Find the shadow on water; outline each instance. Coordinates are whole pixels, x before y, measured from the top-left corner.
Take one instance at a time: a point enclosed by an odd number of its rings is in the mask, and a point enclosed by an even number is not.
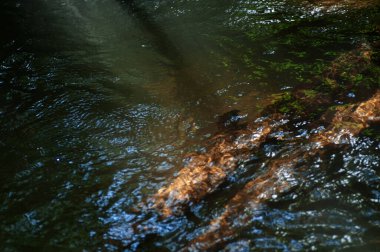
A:
[[[210,111],[210,115],[213,115],[212,111],[218,111],[214,109],[219,106],[215,105],[215,103],[223,103],[217,99],[204,91],[209,83],[199,80],[200,75],[193,71],[188,71],[192,68],[188,63],[183,51],[179,50],[178,45],[168,34],[155,18],[154,13],[148,10],[140,1],[130,0],[119,0],[121,4],[133,18],[137,24],[145,33],[149,34],[150,39],[155,49],[169,61],[167,63],[160,62],[169,69],[169,73],[175,80],[175,97],[180,100],[180,103],[185,103],[190,109],[185,113],[195,113],[194,109],[198,109],[199,106],[194,106],[197,102],[201,101],[202,104],[201,109],[207,107]]]
[[[141,27],[144,30],[151,35],[153,42],[155,46],[159,52],[167,57],[171,62],[170,67],[179,71],[185,69],[185,61],[181,52],[177,48],[171,39],[154,19],[151,13],[150,13],[141,5],[140,5],[133,0],[123,1],[121,3],[125,8],[131,16],[133,16],[135,20]]]

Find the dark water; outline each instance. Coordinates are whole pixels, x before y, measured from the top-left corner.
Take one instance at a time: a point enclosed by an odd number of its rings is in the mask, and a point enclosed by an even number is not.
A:
[[[361,43],[379,40],[379,5],[321,7],[312,3],[294,0],[246,1],[156,1],[78,0],[3,0],[0,4],[0,134],[0,247],[2,251],[53,250],[162,250],[177,251],[206,228],[210,220],[219,215],[228,199],[262,167],[258,162],[242,168],[224,184],[220,190],[193,207],[185,216],[160,220],[156,214],[139,210],[139,203],[168,183],[182,166],[184,154],[201,149],[204,140],[217,131],[217,116],[237,108],[247,122],[255,117],[268,95],[309,83],[338,55],[354,48]],[[380,146],[379,128],[372,128],[347,150],[334,152],[323,160],[315,160],[306,174],[303,188],[271,202],[245,226],[238,230],[239,234],[225,245],[226,251],[269,250],[289,251],[346,249],[375,250],[380,247]],[[263,155],[269,157],[276,154],[281,147],[273,144],[263,147]]]

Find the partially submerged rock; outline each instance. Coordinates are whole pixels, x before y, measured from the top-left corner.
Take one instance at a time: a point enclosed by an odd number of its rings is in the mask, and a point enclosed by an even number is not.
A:
[[[233,237],[235,233],[232,227],[233,223],[237,220],[243,226],[265,202],[286,192],[299,185],[296,180],[294,174],[301,171],[305,168],[305,164],[317,156],[322,155],[327,148],[335,148],[350,144],[359,133],[370,125],[373,120],[380,117],[380,90],[371,98],[363,103],[346,106],[338,107],[329,127],[325,130],[313,136],[307,144],[303,145],[292,151],[289,155],[275,159],[269,162],[267,172],[259,176],[245,185],[243,189],[233,197],[227,205],[223,214],[218,218],[212,221],[208,230],[202,235],[192,241],[190,246],[184,250],[206,250],[216,246]],[[251,215],[244,217],[243,213],[249,211]]]

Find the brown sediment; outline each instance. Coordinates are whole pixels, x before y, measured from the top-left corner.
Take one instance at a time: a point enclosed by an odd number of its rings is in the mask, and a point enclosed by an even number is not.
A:
[[[272,160],[268,165],[268,169],[266,173],[247,183],[243,189],[233,197],[227,205],[223,214],[218,218],[212,221],[208,230],[202,235],[191,242],[190,246],[185,249],[190,251],[207,250],[221,244],[227,239],[232,238],[234,234],[233,223],[240,218],[242,225],[251,218],[254,211],[259,209],[265,201],[275,197],[293,188],[297,183],[293,175],[298,170],[306,163],[317,156],[323,154],[327,147],[337,147],[351,143],[356,135],[369,126],[373,118],[379,118],[380,114],[380,89],[372,98],[360,104],[338,107],[329,127],[325,130],[313,136],[307,144],[291,152],[290,155]],[[248,211],[252,213],[246,220],[242,219],[244,211]]]
[[[215,191],[238,166],[239,162],[246,159],[253,153],[257,151],[262,143],[266,141],[267,137],[272,133],[280,129],[287,123],[289,116],[285,113],[278,113],[278,108],[282,106],[291,104],[290,107],[297,103],[297,107],[302,107],[302,109],[294,111],[292,116],[301,116],[306,118],[313,114],[318,115],[315,111],[316,107],[321,108],[326,108],[331,105],[336,97],[336,93],[341,93],[339,85],[331,84],[328,88],[328,92],[318,92],[312,96],[305,95],[307,90],[300,88],[289,94],[290,98],[283,99],[268,106],[265,112],[270,115],[266,117],[261,117],[243,129],[231,131],[217,135],[212,139],[212,144],[205,153],[191,155],[188,163],[185,167],[181,169],[177,177],[167,186],[160,189],[151,199],[153,207],[156,209],[165,217],[182,214],[184,209],[190,205],[199,201],[206,195]],[[357,74],[366,70],[370,64],[372,52],[371,47],[367,44],[363,44],[356,49],[342,55],[332,62],[330,66],[324,73],[319,82],[332,82],[339,78],[342,73],[348,73]],[[267,180],[260,176],[262,188],[268,184],[275,183],[275,178],[267,174]],[[284,165],[286,160],[279,160],[279,164]],[[275,161],[271,166],[276,167]],[[325,140],[330,141],[332,136]],[[375,122],[376,116],[372,116]],[[370,117],[366,119],[370,122]],[[331,133],[336,136],[336,132]],[[294,165],[290,162],[289,166]],[[277,168],[272,168],[277,171]]]

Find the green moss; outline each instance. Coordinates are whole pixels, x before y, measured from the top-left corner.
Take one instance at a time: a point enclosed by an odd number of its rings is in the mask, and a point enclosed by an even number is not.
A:
[[[358,82],[362,81],[364,77],[363,76],[362,74],[357,74],[357,75],[353,77],[354,82]]]
[[[315,98],[318,93],[317,92],[317,91],[310,89],[304,89],[306,90],[302,90],[302,91],[304,94],[306,98],[311,98],[309,99]]]
[[[303,58],[308,54],[305,52],[291,52],[291,54],[293,54],[299,58]]]
[[[225,68],[228,68],[230,66],[229,61],[224,58],[221,63]]]
[[[287,113],[294,112],[299,113],[303,111],[304,107],[301,102],[296,99],[295,98],[290,92],[283,92],[285,93],[276,94],[272,95],[272,104],[278,107],[278,111],[282,113]]]
[[[368,128],[362,131],[362,135],[370,137],[374,135],[374,130],[370,128]]]
[[[271,96],[272,104],[285,102],[291,100],[292,98],[292,96],[290,92],[284,92],[282,93],[272,94]]]
[[[293,97],[291,93],[289,92],[284,92],[282,96],[282,99],[285,101],[289,101],[293,99]]]
[[[339,86],[336,80],[328,78],[325,78],[323,82],[323,85],[327,87],[331,90],[335,89]]]
[[[380,129],[375,127],[376,128],[368,128],[364,130],[363,130],[361,134],[365,136],[370,137],[378,141],[380,140]]]
[[[325,52],[324,55],[328,56],[337,57],[339,54],[339,52],[329,51],[327,52]]]
[[[290,112],[290,108],[288,107],[284,107],[286,106],[282,107],[278,110],[282,113],[289,113]]]
[[[302,105],[299,101],[296,100],[292,102],[291,101],[290,105],[294,111],[299,113],[303,111],[304,111],[304,107]]]
[[[296,100],[293,100],[295,101],[285,103],[280,106],[279,111],[279,112],[284,113],[300,113],[304,111],[304,108],[301,103]]]

